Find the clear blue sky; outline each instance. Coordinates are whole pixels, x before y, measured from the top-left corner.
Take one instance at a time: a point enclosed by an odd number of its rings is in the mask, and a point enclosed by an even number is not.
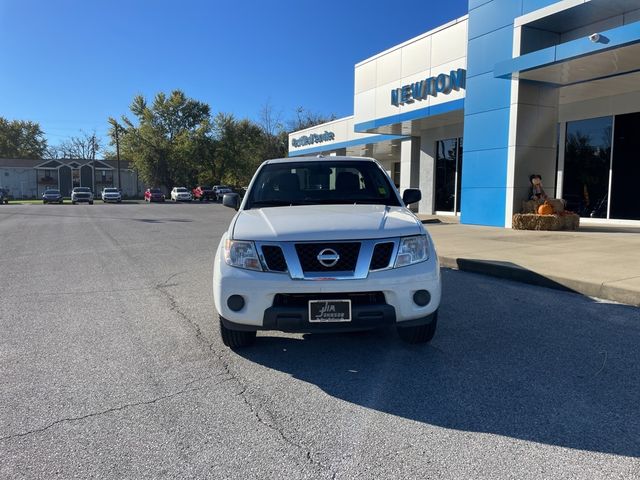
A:
[[[181,88],[189,96],[210,104],[213,112],[231,113],[240,118],[258,119],[261,107],[268,101],[285,120],[293,117],[297,105],[317,113],[345,116],[353,113],[353,68],[355,63],[467,13],[467,0],[397,2],[377,0],[327,0],[320,2],[285,0],[206,1],[201,0],[0,0],[0,117],[38,121],[53,145],[69,136],[94,130],[101,136],[107,132],[107,118],[129,113],[129,106],[134,95],[143,93],[150,101],[157,92]]]

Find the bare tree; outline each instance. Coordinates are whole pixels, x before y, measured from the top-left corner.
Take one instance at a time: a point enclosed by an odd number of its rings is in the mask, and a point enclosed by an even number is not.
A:
[[[322,115],[324,114],[315,113],[302,107],[298,107],[295,112],[295,118],[288,123],[288,128],[289,132],[301,130],[325,123],[336,119],[336,115],[332,113],[328,116]]]
[[[266,159],[284,157],[287,152],[287,136],[282,119],[282,115],[281,111],[275,112],[271,102],[267,101],[260,111],[260,117],[259,126],[262,132],[264,140],[262,156]]]
[[[52,145],[47,147],[45,151],[44,158],[51,159],[59,159],[63,157],[63,155],[61,151],[58,146],[54,146]]]
[[[282,120],[282,111],[275,112],[270,100],[268,100],[262,107],[260,112],[259,123],[261,128],[265,135],[276,137],[284,128]]]
[[[66,140],[60,143],[57,147],[59,157],[63,158],[86,159],[84,160],[95,159],[96,154],[102,149],[101,141],[97,137],[95,131],[91,133],[82,132],[80,136],[73,136]]]

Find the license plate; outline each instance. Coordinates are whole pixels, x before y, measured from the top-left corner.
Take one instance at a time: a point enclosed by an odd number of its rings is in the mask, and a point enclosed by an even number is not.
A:
[[[351,300],[309,300],[309,322],[351,322]]]

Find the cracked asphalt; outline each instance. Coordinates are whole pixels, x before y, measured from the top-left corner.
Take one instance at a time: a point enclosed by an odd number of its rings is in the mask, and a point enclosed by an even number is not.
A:
[[[211,294],[213,251],[234,212],[216,204],[96,205],[0,205],[0,478],[67,478],[382,479],[509,479],[640,478],[640,309],[457,271],[444,271],[444,293],[437,335],[429,346],[406,346],[390,331],[337,335],[260,334],[254,348],[233,353],[221,344]]]

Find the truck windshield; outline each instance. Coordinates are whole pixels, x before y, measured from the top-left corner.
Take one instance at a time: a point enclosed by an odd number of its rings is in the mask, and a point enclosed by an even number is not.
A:
[[[316,162],[292,162],[267,164],[259,172],[249,193],[245,209],[291,205],[346,204],[375,204],[393,206],[401,205],[396,193],[384,171],[373,161],[342,161],[320,160]]]

